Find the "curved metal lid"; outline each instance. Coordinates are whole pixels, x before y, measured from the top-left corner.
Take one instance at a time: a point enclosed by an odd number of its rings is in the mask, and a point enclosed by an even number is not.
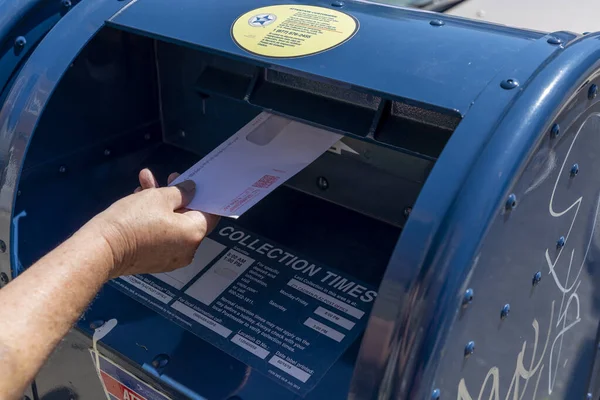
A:
[[[290,69],[405,99],[428,105],[434,109],[444,109],[464,115],[480,92],[507,61],[511,60],[520,50],[543,35],[538,33],[491,25],[425,12],[374,4],[342,2],[342,7],[335,7],[326,2],[313,4],[353,15],[359,22],[360,28],[353,38],[333,49],[314,55],[291,59],[276,59],[253,55],[239,48],[231,38],[231,26],[239,16],[254,9],[273,4],[269,1],[239,0],[227,3],[225,8],[221,2],[214,0],[205,1],[183,0],[174,5],[160,0],[146,0],[134,3],[108,21],[112,26],[168,41],[228,54],[233,57],[251,59],[266,66]]]

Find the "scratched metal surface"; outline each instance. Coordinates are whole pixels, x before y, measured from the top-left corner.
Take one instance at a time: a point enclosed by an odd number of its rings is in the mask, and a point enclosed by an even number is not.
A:
[[[435,383],[445,397],[462,399],[539,398],[568,399],[584,399],[588,391],[588,382],[596,351],[596,337],[600,312],[600,277],[597,271],[600,261],[600,233],[598,229],[600,198],[600,139],[600,103],[588,109],[587,91],[582,91],[556,120],[562,131],[557,138],[552,133],[545,135],[525,169],[512,189],[517,198],[517,208],[499,212],[475,260],[474,271],[468,285],[474,292],[473,301],[462,309],[449,335],[443,354]],[[470,357],[464,357],[465,346],[471,341],[475,342],[475,351]],[[510,304],[510,313],[502,320],[501,311],[506,304]],[[532,282],[537,271],[541,273],[541,279],[537,285]],[[563,247],[557,244],[562,236],[565,242]]]

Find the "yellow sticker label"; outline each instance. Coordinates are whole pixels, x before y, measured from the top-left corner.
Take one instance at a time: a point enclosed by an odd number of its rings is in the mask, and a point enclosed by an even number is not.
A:
[[[326,51],[342,44],[354,36],[359,27],[358,21],[350,15],[323,7],[299,5],[275,5],[255,9],[244,14],[237,19],[232,26],[231,33],[234,40],[241,48],[251,53],[267,57],[284,58],[300,57],[315,54]]]

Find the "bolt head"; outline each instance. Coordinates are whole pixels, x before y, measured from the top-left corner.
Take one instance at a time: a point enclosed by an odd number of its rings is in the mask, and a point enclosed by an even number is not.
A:
[[[435,19],[430,21],[430,25],[437,27],[440,27],[445,25],[445,22],[443,20],[437,19]]]
[[[514,89],[515,88],[519,86],[519,84],[518,80],[512,78],[508,78],[508,79],[502,81],[500,85],[503,89],[508,90]]]
[[[179,130],[179,132],[178,132],[180,137],[185,138],[186,136],[186,132],[183,130]]]
[[[561,248],[565,246],[566,240],[564,236],[561,236],[557,241],[557,248]]]
[[[463,306],[466,306],[470,304],[473,300],[474,296],[474,292],[472,288],[468,288],[464,293],[463,296],[463,300],[462,302]]]
[[[598,93],[598,87],[596,84],[592,84],[589,89],[588,92],[588,99],[591,100],[595,99],[597,97]]]
[[[14,45],[16,48],[20,49],[24,48],[27,42],[26,38],[22,36],[18,36],[15,40]]]
[[[105,149],[103,154],[106,156],[110,156],[111,154],[111,150],[109,149]]]
[[[151,364],[155,368],[163,368],[168,364],[170,359],[168,355],[164,354],[160,354],[156,356],[155,356]]]
[[[105,324],[105,321],[103,320],[95,320],[91,322],[89,326],[91,328],[89,329],[95,330],[101,327]]]
[[[587,393],[586,398],[586,400],[592,400],[593,398],[593,397],[592,393]]]
[[[503,320],[507,317],[510,312],[510,306],[509,304],[505,304],[502,309],[501,312],[501,319]]]
[[[72,4],[71,0],[62,0],[61,3],[61,5],[65,8],[71,8]]]
[[[510,194],[507,199],[505,206],[505,207],[507,210],[511,210],[515,208],[517,204],[517,199],[515,194]]]
[[[8,277],[6,273],[0,273],[0,282],[3,285],[7,284],[9,280],[8,281]]]
[[[318,188],[321,190],[327,190],[329,186],[328,180],[324,177],[323,176],[319,176],[317,179],[316,183]]]
[[[556,123],[552,125],[551,131],[551,135],[554,137],[558,137],[560,134],[560,128],[559,124]]]
[[[144,135],[144,139],[146,140],[150,140],[151,136],[149,133],[147,133]]]
[[[438,390],[437,388],[432,391],[431,399],[434,400],[439,400],[441,396],[441,392],[439,388]]]
[[[59,167],[59,172],[61,173],[65,173],[67,170],[66,166],[63,165]]]
[[[547,43],[551,44],[552,45],[560,45],[564,42],[559,38],[554,36],[550,36],[552,37],[548,38]]]
[[[5,253],[7,249],[6,243],[4,241],[0,240],[0,253]]]
[[[475,349],[475,342],[473,341],[469,341],[465,347],[464,352],[464,357],[467,358],[473,354]]]
[[[412,207],[411,206],[407,206],[406,208],[405,206],[403,213],[405,218],[408,218],[410,215],[412,211]]]
[[[579,170],[579,166],[576,162],[571,168],[570,173],[571,176],[574,177],[578,174]]]
[[[346,4],[342,1],[335,1],[331,3],[331,6],[339,8],[343,7]]]
[[[537,271],[534,275],[532,281],[532,285],[535,286],[540,282],[542,278],[542,274],[541,271]]]

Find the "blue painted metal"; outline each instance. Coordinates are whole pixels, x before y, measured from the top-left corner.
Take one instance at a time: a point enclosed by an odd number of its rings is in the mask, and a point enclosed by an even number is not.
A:
[[[23,63],[39,42],[67,11],[60,1],[41,1],[37,0],[15,1],[0,1],[0,104],[4,101],[10,85]],[[71,6],[75,5],[79,1],[74,1]]]
[[[24,0],[17,2],[9,0],[3,0],[0,4],[0,43],[4,42],[8,36],[10,31],[31,11],[43,1],[39,0]]]
[[[110,20],[110,25],[133,32],[196,48],[222,53],[239,60],[251,60],[260,65],[287,69],[345,83],[371,92],[384,93],[432,108],[442,109],[449,113],[466,114],[475,98],[509,60],[516,60],[520,51],[543,35],[536,33],[444,16],[445,24],[442,30],[430,25],[431,14],[373,4],[347,3],[343,11],[357,17],[362,27],[354,38],[343,45],[322,54],[290,60],[270,59],[253,56],[239,48],[231,39],[230,30],[232,21],[249,10],[272,4],[270,0],[242,0],[230,3],[225,7],[217,0],[199,2],[192,0],[179,1],[177,7],[159,0],[147,0],[137,2]],[[311,4],[329,7],[331,3],[318,1]],[[210,14],[210,23],[198,23],[205,20]],[[386,62],[373,62],[384,57]],[[552,52],[561,50],[553,47]]]
[[[134,148],[157,134],[135,128],[155,124],[154,96],[142,91],[155,72],[135,70],[142,77],[123,107],[99,109],[108,123],[100,130],[88,125],[76,105],[67,102],[84,75],[120,87],[109,69],[92,69],[84,62],[74,66],[68,76],[62,77],[93,36],[121,34],[104,26],[162,40],[256,66],[294,73],[392,99],[462,117],[429,175],[389,262],[361,349],[356,343],[306,399],[343,399],[348,381],[353,398],[452,398],[469,393],[474,398],[489,377],[500,391],[508,391],[517,360],[541,383],[529,382],[523,390],[543,389],[558,399],[598,391],[586,380],[597,348],[594,340],[600,313],[593,274],[595,247],[584,255],[577,253],[591,238],[600,182],[595,154],[600,153],[593,134],[600,126],[590,115],[600,112],[596,94],[600,64],[600,34],[591,34],[581,38],[559,31],[552,36],[444,17],[445,25],[431,26],[431,15],[376,5],[345,2],[343,9],[361,20],[360,34],[342,46],[320,55],[292,60],[270,60],[245,53],[228,37],[232,20],[244,12],[270,3],[239,0],[224,7],[217,1],[181,0],[177,6],[157,0],[133,2],[86,1],[68,13],[49,33],[14,76],[0,115],[0,170],[0,237],[11,251],[0,255],[0,273],[10,273],[10,265],[18,265],[10,230],[17,188],[29,193],[20,200],[21,207],[34,209],[34,200],[44,193],[49,210],[31,210],[36,222],[24,222],[29,241],[50,246],[99,209],[128,190],[126,174],[134,178],[136,168],[150,160],[141,151],[116,162],[119,142],[132,142]],[[104,288],[78,326],[88,335],[99,322],[115,317],[120,323],[104,340],[104,344],[150,374],[165,391],[194,398],[225,398],[234,394],[246,400],[269,398],[292,399],[294,395],[165,319],[110,287]],[[262,109],[248,105],[250,90],[237,102],[221,98],[207,103],[220,109],[207,115],[227,114],[227,124],[240,124]],[[360,246],[391,249],[398,231],[364,223],[358,226],[370,233]],[[92,169],[94,179],[104,190],[80,192],[89,179],[68,155],[82,151],[104,160]],[[88,100],[96,109],[122,92],[97,83]],[[48,167],[54,193],[48,193],[49,182],[28,182],[21,170],[28,162],[32,170]],[[187,162],[167,153],[154,162],[161,173]],[[583,269],[572,271],[563,264],[573,254]],[[273,222],[254,219],[254,225],[266,225],[285,239],[285,231],[277,231]],[[325,256],[352,264],[352,257],[320,251]],[[499,324],[497,310],[503,304],[501,319],[515,306],[512,316]],[[323,213],[334,224],[345,224],[342,216]],[[303,244],[301,233],[287,235],[289,242]],[[111,127],[119,131],[113,140],[103,140]],[[73,134],[84,128],[90,130],[89,138]],[[169,363],[157,361],[156,354],[168,355]],[[60,165],[45,153],[62,155]],[[39,254],[25,254],[29,265]],[[44,239],[50,227],[57,238]],[[560,265],[547,267],[563,253]],[[37,145],[28,149],[35,130]],[[370,274],[367,268],[356,268],[356,273]],[[522,341],[533,323],[534,333]],[[563,341],[571,344],[561,356]],[[562,245],[556,248],[556,237],[562,236]],[[534,350],[548,349],[539,358]],[[198,78],[182,73],[178,79]],[[41,254],[48,249],[29,246]],[[84,50],[80,59],[89,62]]]
[[[598,35],[592,35],[593,41],[578,40],[568,45],[541,68],[528,69],[524,66],[535,58],[533,46],[523,57],[520,72],[529,75],[522,90],[505,112],[493,113],[494,107],[504,103],[501,96],[510,92],[498,93],[498,88],[483,92],[453,135],[427,181],[391,260],[392,267],[379,290],[395,294],[384,301],[380,298],[372,314],[372,326],[367,329],[363,346],[380,354],[394,354],[401,349],[411,349],[411,359],[418,360],[414,365],[405,357],[389,358],[383,363],[368,362],[368,355],[363,353],[364,367],[356,369],[353,392],[359,398],[384,388],[392,388],[392,398],[421,398],[429,392],[437,377],[447,373],[441,353],[446,345],[455,341],[447,336],[447,327],[463,325],[455,321],[457,313],[457,296],[473,272],[485,268],[478,264],[478,252],[484,242],[501,254],[528,253],[534,234],[521,242],[513,240],[510,231],[505,232],[505,241],[500,237],[488,238],[486,234],[493,223],[500,224],[511,218],[501,212],[506,194],[519,178],[525,164],[567,100],[582,90],[587,102],[587,89],[584,85],[599,69],[600,50],[596,45]],[[458,159],[474,146],[478,137],[485,141],[485,146],[468,168],[468,175],[462,175],[462,164]],[[540,216],[547,214],[547,206],[538,201],[536,211]],[[585,114],[588,104],[582,104],[579,97],[577,112]],[[502,293],[515,292],[511,273],[510,289],[504,289]],[[450,389],[455,394],[459,380],[454,380]],[[536,267],[546,262],[543,257],[535,262]],[[457,181],[462,182],[458,191],[453,189]],[[545,96],[551,90],[562,95]],[[528,272],[523,278],[524,283],[530,280]],[[510,250],[506,248],[508,237],[511,243]],[[495,271],[504,270],[505,266],[497,266]],[[409,274],[400,274],[399,271],[414,271]],[[400,378],[389,379],[398,372]],[[405,332],[400,337],[392,332]],[[548,45],[544,39],[540,49]],[[467,316],[476,307],[470,307]],[[380,374],[373,372],[379,368]],[[397,290],[406,287],[407,291]]]
[[[0,236],[10,251],[12,240],[12,220],[13,204],[17,194],[15,190],[22,168],[27,147],[39,120],[40,115],[62,76],[90,38],[95,35],[109,17],[129,2],[102,1],[88,2],[83,7],[76,7],[63,18],[45,38],[43,42],[29,58],[14,81],[0,110],[0,140],[3,144],[0,156],[0,167],[4,172],[0,178],[0,197],[4,198],[4,203],[0,204]],[[8,251],[0,256],[0,271],[12,276],[11,265],[18,265],[15,255]]]

